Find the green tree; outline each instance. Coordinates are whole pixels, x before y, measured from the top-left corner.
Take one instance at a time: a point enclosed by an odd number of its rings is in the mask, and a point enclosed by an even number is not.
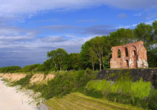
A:
[[[136,39],[135,41],[141,41],[141,39],[144,43],[145,48],[146,46],[147,51],[149,51],[152,47],[152,42],[153,44],[154,40],[157,40],[153,37],[155,37],[153,33],[153,29],[151,25],[143,23],[141,23],[137,25],[133,31],[134,33],[134,35]]]
[[[105,45],[103,41],[104,41],[104,38],[102,37],[96,36],[98,37],[96,37],[92,39],[91,40],[91,46],[92,48],[95,52],[97,56],[99,64],[100,71],[101,71],[102,65],[102,61],[104,50],[104,45]]]
[[[155,36],[156,38],[157,36],[157,20],[155,20],[152,24]]]
[[[97,62],[97,55],[91,46],[88,50],[89,60],[90,64],[91,63],[93,71],[94,71],[94,67],[96,62]]]
[[[78,69],[80,65],[79,57],[79,53],[73,53],[69,54],[71,55],[71,67],[74,69]]]
[[[58,59],[58,63],[60,67],[60,71],[64,65],[62,64],[64,64],[64,60],[65,60],[68,54],[64,49],[60,48],[59,47],[56,51],[57,59]]]
[[[79,60],[81,63],[80,67],[81,66],[80,68],[85,69],[88,67],[89,67],[90,64],[89,63],[88,50],[90,47],[90,42],[92,41],[88,40],[90,41],[87,41],[82,45],[80,55]]]
[[[117,31],[110,33],[110,40],[112,41],[109,41],[113,43],[111,44],[114,46],[122,45],[134,42],[135,41],[134,37],[133,32],[131,29],[127,29],[121,28],[122,29],[118,29]]]
[[[47,57],[52,58],[54,64],[57,69],[57,54],[56,50],[51,50],[53,51],[47,52]]]

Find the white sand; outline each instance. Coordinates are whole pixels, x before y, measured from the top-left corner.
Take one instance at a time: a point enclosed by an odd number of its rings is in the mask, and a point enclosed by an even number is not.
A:
[[[24,92],[18,92],[17,94],[16,90],[17,91],[15,87],[7,87],[3,82],[3,80],[2,82],[0,78],[0,110],[38,110],[38,109],[35,104],[31,103],[32,104],[28,104],[34,99],[28,97]]]

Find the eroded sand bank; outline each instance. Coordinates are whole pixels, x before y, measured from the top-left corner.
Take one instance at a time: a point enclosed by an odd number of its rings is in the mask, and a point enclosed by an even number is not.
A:
[[[17,92],[16,88],[14,87],[8,87],[4,84],[3,80],[2,82],[0,77],[0,110],[39,110],[39,108],[37,108],[35,104],[31,103],[30,103],[33,99],[28,97],[28,96],[24,94],[26,93],[21,92]]]

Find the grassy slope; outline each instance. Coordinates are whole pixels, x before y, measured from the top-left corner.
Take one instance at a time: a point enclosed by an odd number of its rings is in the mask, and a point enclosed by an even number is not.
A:
[[[134,107],[135,106],[121,104],[108,101],[105,99],[99,99],[91,97],[89,97],[77,92],[73,93],[67,95],[62,98],[52,98],[46,101],[45,104],[49,106],[52,110],[143,110],[142,108]]]

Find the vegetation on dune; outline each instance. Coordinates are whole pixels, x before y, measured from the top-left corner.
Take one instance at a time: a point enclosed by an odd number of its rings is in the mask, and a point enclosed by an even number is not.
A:
[[[19,85],[21,85],[21,88],[25,87],[29,84],[30,80],[33,75],[34,74],[29,74],[27,75],[23,78],[19,80],[12,83],[12,86]]]
[[[146,109],[150,109],[154,110],[156,109],[156,105],[157,97],[156,99],[157,93],[155,88],[152,92],[151,89],[151,83],[149,82],[144,82],[141,77],[140,81],[132,82],[133,78],[129,77],[129,73],[123,74],[119,73],[117,78],[114,83],[105,79],[103,80],[93,80],[96,78],[97,72],[93,72],[92,70],[88,69],[86,71],[82,70],[78,71],[65,72],[64,74],[60,74],[58,73],[55,78],[47,82],[47,84],[40,83],[38,84],[30,84],[30,79],[32,76],[32,74],[28,75],[22,79],[13,83],[12,85],[20,85],[25,88],[34,90],[36,92],[40,92],[42,97],[43,97],[48,100],[52,100],[50,99],[56,97],[60,98],[65,96],[74,92],[79,92],[91,97],[102,99],[102,98],[106,99],[110,101],[117,102],[124,104],[130,104],[135,106],[142,107]],[[109,77],[116,75],[114,73],[109,76],[106,76],[106,78]]]
[[[8,67],[4,67],[0,68],[0,73],[4,73],[8,72],[12,73],[17,71],[21,69],[21,67],[19,66],[6,66]]]

